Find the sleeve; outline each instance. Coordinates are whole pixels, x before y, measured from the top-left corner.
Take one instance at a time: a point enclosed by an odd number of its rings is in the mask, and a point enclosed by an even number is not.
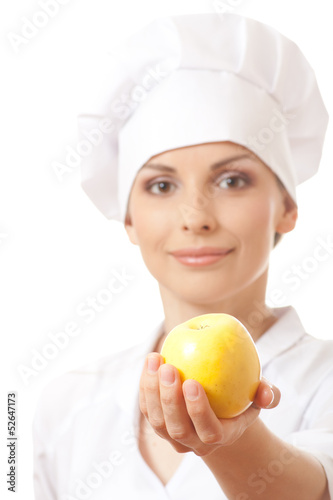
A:
[[[74,443],[65,439],[66,434],[78,417],[80,419],[86,410],[94,407],[96,401],[109,400],[112,396],[113,381],[117,381],[125,360],[130,364],[138,360],[142,361],[143,355],[147,352],[146,341],[141,344],[132,346],[122,351],[104,357],[61,375],[46,385],[39,398],[34,416],[32,427],[33,449],[33,475],[35,500],[58,500],[64,484],[68,479],[65,460],[72,460]],[[77,447],[75,452],[80,453]]]
[[[88,408],[93,406],[97,398],[102,397],[105,393],[109,398],[111,381],[116,379],[119,368],[123,363],[124,353],[117,353],[114,355],[110,355],[61,375],[47,384],[42,391],[37,403],[32,425],[33,453],[33,480],[35,496],[35,500],[58,500],[60,491],[63,485],[64,477],[64,457],[68,456],[73,452],[72,448],[73,444],[62,439],[67,430],[73,423],[74,419]],[[127,355],[136,352],[134,347],[122,351]]]
[[[77,413],[89,403],[95,384],[100,380],[97,371],[82,370],[84,371],[70,372],[66,373],[49,382],[42,391],[38,401],[32,425],[33,451],[33,477],[35,500],[57,500],[62,471],[60,465],[61,457],[57,451],[57,444],[65,429],[69,425]],[[67,454],[71,452],[69,448],[62,451]]]
[[[306,410],[299,430],[289,435],[285,440],[293,445],[310,453],[317,458],[324,468],[327,477],[329,493],[329,498],[333,500],[333,369],[329,369],[322,381]]]

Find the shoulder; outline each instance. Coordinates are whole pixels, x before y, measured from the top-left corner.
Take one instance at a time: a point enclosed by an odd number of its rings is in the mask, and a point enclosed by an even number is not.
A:
[[[303,336],[300,340],[298,348],[308,350],[315,356],[319,355],[324,358],[322,359],[331,358],[333,351],[333,339],[324,339],[316,337],[309,333],[305,332]]]
[[[323,355],[325,359],[331,357],[333,350],[333,327],[331,333],[331,339],[323,339],[316,336],[312,332],[308,332],[304,327],[301,320],[296,311],[293,307],[289,306],[278,309],[275,309],[278,319],[276,325],[276,329],[272,327],[272,335],[274,342],[277,341],[279,345],[278,350],[284,351],[289,349],[306,353],[312,353],[314,357],[319,355]]]
[[[294,355],[296,360],[304,365],[304,376],[306,380],[308,377],[316,375],[318,379],[322,381],[328,378],[332,380],[333,374],[333,340],[323,339],[315,337],[308,333],[305,333],[298,343],[295,346]],[[291,355],[294,354],[292,350]]]
[[[325,339],[314,336],[312,332],[308,332],[301,323],[299,329],[301,334],[291,349],[290,355],[294,357],[297,360],[305,362],[307,366],[307,370],[320,372],[322,373],[333,372],[333,328],[332,331],[332,339]]]
[[[89,410],[89,408],[96,407],[108,401],[112,401],[117,388],[118,381],[123,377],[128,367],[142,365],[146,354],[149,350],[151,340],[154,336],[155,329],[152,335],[145,341],[81,366],[57,377],[46,385],[42,390],[37,403],[33,423],[33,431],[36,439],[42,439],[52,434],[55,439],[57,434],[61,434],[76,419],[77,415]]]
[[[293,374],[297,379],[305,381],[310,379],[316,380],[318,384],[322,380],[333,373],[333,340],[326,340],[315,337],[306,331],[295,309],[289,306],[275,311],[279,319],[274,326],[258,342],[259,351],[267,368],[272,370],[277,373],[279,377],[289,376]]]
[[[108,355],[80,366],[57,377],[46,385],[41,394],[41,399],[67,394],[77,399],[83,393],[87,395],[93,391],[96,380],[101,387],[101,383],[107,379],[114,378],[122,367],[124,359],[133,358],[139,355],[140,347],[136,345]]]

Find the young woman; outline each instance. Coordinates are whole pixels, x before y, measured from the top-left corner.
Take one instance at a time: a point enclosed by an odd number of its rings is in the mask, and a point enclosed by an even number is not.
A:
[[[199,14],[157,20],[131,39],[124,53],[137,72],[135,81],[141,83],[131,95],[145,95],[141,102],[127,101],[130,112],[113,126],[103,111],[81,117],[85,136],[110,128],[111,140],[101,140],[95,154],[90,156],[83,169],[85,190],[105,215],[123,221],[130,241],[139,247],[145,264],[159,285],[165,318],[149,338],[137,346],[61,377],[46,389],[34,421],[36,500],[95,498],[192,499],[279,499],[326,500],[333,494],[333,343],[316,339],[305,332],[293,307],[270,309],[265,303],[269,255],[280,237],[294,228],[297,217],[295,183],[312,175],[318,167],[327,118],[311,68],[294,44],[263,24],[234,15]],[[265,378],[260,384],[253,406],[234,419],[218,419],[211,409],[202,386],[192,379],[181,384],[177,369],[165,363],[159,351],[170,329],[195,316],[219,311],[233,315],[247,327],[257,345]],[[134,74],[126,75],[122,88],[125,94],[130,88]],[[152,86],[153,69],[160,80]],[[118,108],[121,101],[113,100],[113,111]]]

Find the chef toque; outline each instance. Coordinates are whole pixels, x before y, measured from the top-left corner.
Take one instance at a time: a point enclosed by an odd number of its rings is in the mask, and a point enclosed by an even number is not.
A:
[[[201,13],[158,18],[133,35],[101,61],[104,69],[96,77],[97,84],[91,104],[87,104],[87,111],[78,116],[79,134],[82,154],[81,171],[82,187],[100,211],[108,218],[124,222],[130,193],[137,172],[152,156],[168,150],[207,142],[230,141],[246,147],[257,155],[278,177],[296,203],[296,186],[315,174],[319,166],[328,118],[313,70],[295,43],[265,24],[236,14]]]

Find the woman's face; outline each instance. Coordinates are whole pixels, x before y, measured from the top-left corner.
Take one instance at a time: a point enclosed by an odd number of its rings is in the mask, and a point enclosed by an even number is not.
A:
[[[245,147],[229,142],[219,142],[191,146],[168,151],[152,157],[139,171],[132,187],[125,227],[131,242],[139,246],[147,268],[159,283],[178,296],[197,303],[206,304],[229,299],[254,283],[267,271],[269,255],[274,243],[275,232],[284,233],[294,228],[298,210],[283,189],[279,186],[275,176],[267,166]],[[171,253],[180,249],[214,247],[223,253],[213,262],[203,263],[189,259],[181,261]]]

